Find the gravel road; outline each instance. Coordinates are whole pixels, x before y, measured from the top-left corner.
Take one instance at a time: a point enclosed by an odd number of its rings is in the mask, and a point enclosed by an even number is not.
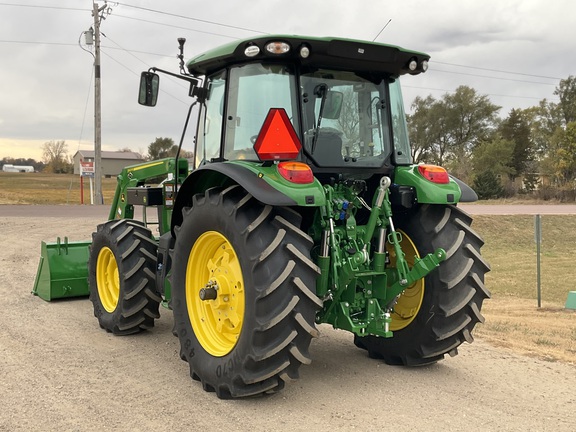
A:
[[[187,365],[179,359],[179,342],[172,335],[172,314],[165,309],[153,330],[136,336],[115,337],[101,330],[93,316],[91,303],[86,299],[46,302],[30,294],[38,262],[41,240],[54,241],[56,237],[66,235],[72,240],[87,240],[97,224],[103,221],[102,215],[79,215],[67,210],[68,217],[49,216],[39,207],[32,217],[7,214],[5,205],[0,210],[0,225],[3,235],[0,257],[0,290],[5,306],[0,314],[0,431],[117,431],[186,430],[223,431],[371,431],[378,430],[429,431],[437,429],[448,431],[574,431],[576,427],[576,367],[517,355],[504,349],[495,348],[480,340],[460,348],[460,355],[429,367],[417,368],[392,367],[368,358],[364,351],[355,348],[348,333],[321,326],[321,337],[311,343],[312,365],[301,367],[301,379],[288,385],[280,394],[247,400],[221,401],[189,378]]]

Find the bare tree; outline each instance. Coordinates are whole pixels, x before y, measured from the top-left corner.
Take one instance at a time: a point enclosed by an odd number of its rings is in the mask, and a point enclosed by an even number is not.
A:
[[[64,140],[56,141],[53,140],[46,142],[42,145],[43,157],[43,161],[46,165],[45,170],[54,173],[65,173],[70,172],[71,165],[68,161],[68,147]]]

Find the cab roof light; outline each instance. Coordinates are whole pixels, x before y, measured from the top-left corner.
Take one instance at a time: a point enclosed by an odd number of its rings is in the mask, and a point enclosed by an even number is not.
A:
[[[267,43],[265,48],[269,53],[278,55],[279,54],[284,54],[290,51],[290,46],[288,43],[284,42],[276,41],[275,41]]]
[[[260,48],[256,45],[252,44],[250,45],[249,45],[245,48],[244,53],[247,57],[254,57],[260,53]]]
[[[280,162],[277,166],[278,171],[282,177],[289,181],[293,183],[300,184],[308,184],[314,182],[314,177],[311,168],[306,164],[301,162],[291,161],[286,161],[284,162]]]
[[[448,173],[445,168],[439,166],[433,165],[427,165],[418,165],[418,170],[421,175],[426,179],[434,183],[441,184],[446,184],[450,182]]]
[[[268,113],[261,129],[256,139],[254,146],[255,151],[261,161],[274,161],[295,159],[298,155],[302,146],[294,128],[286,112],[283,108],[271,108]]]

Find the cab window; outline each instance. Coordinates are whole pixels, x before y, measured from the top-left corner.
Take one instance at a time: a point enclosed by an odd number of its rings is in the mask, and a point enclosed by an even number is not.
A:
[[[249,64],[230,69],[228,101],[225,124],[225,141],[224,158],[228,160],[246,159],[251,160],[259,160],[253,149],[254,144],[270,108],[284,108],[294,127],[299,130],[293,115],[294,109],[295,79],[289,68],[284,65]]]

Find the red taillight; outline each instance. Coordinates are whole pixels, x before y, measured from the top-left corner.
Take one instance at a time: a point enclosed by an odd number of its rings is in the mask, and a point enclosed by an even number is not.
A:
[[[419,165],[418,170],[423,177],[432,182],[440,184],[445,184],[449,183],[449,177],[448,173],[445,168],[439,166],[431,165]]]
[[[278,171],[282,177],[291,182],[301,184],[306,184],[314,182],[314,177],[311,168],[307,164],[300,162],[296,162],[290,161],[288,162],[281,162],[277,165]]]
[[[254,149],[260,160],[280,160],[293,159],[297,157],[301,148],[301,143],[290,121],[286,112],[283,108],[271,108],[265,120],[254,145]]]

